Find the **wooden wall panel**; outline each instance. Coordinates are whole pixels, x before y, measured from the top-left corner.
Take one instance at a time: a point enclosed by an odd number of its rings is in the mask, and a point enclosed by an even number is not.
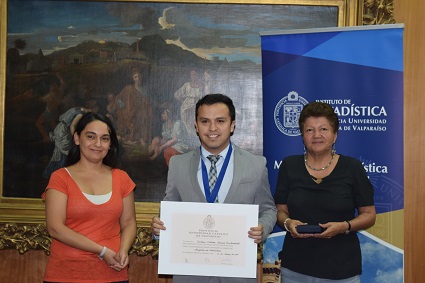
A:
[[[17,250],[9,249],[0,251],[0,283],[41,283],[43,280],[44,273],[48,257],[43,251],[31,250],[22,255],[17,252]],[[133,254],[130,257],[130,263],[129,276],[130,282],[165,283],[171,283],[172,281],[170,276],[158,276],[157,271],[157,267],[158,261],[149,256],[140,257]]]
[[[425,22],[423,19],[425,4],[424,0],[394,0],[395,10],[394,9],[395,18],[398,23],[405,23],[405,29],[404,35],[405,43],[405,53],[404,57],[405,61],[405,131],[404,135],[405,149],[405,224],[404,230],[405,258],[405,283],[425,282],[425,242],[424,238],[425,232],[425,184],[424,180],[425,170],[425,113],[424,109],[425,101]]]
[[[172,283],[172,277],[168,276],[158,275],[157,271],[158,269],[158,261],[151,258],[151,256],[144,256],[142,257],[134,255],[131,255],[130,258],[129,277],[129,281],[132,283],[142,282],[163,283]]]
[[[44,272],[47,260],[47,257],[43,251],[31,250],[24,254],[25,255],[20,255],[17,250],[9,249],[11,250],[0,250],[0,283],[34,283],[36,282],[41,283],[43,279]]]
[[[5,250],[0,250],[0,283],[41,283],[43,280],[44,273],[48,257],[42,250],[31,250],[22,255],[17,252],[19,251],[12,249],[7,249]],[[172,276],[158,275],[158,261],[151,258],[151,256],[138,256],[133,254],[130,255],[129,274],[129,281],[132,283],[144,282],[142,283],[172,283]],[[258,283],[262,282],[262,265],[257,265],[258,279],[259,277]]]

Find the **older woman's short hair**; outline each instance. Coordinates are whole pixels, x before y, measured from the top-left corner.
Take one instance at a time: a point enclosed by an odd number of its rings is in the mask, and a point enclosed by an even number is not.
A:
[[[333,108],[329,104],[322,102],[311,102],[305,105],[301,113],[298,121],[301,134],[303,134],[303,129],[305,121],[310,117],[325,117],[329,122],[332,128],[334,133],[338,133],[339,123],[338,117],[335,112]]]

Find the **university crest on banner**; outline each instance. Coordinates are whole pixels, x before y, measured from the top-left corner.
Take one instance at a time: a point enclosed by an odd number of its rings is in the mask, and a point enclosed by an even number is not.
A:
[[[275,123],[279,130],[284,134],[290,136],[297,136],[301,134],[298,127],[298,121],[300,113],[303,108],[308,102],[304,98],[299,96],[295,91],[291,91],[288,95],[282,98],[275,107],[274,114]]]

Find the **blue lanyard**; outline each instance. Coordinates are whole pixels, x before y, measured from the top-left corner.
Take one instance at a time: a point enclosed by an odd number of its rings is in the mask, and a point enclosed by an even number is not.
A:
[[[209,203],[214,203],[216,199],[222,182],[224,178],[225,173],[227,169],[232,151],[232,146],[230,143],[230,146],[225,158],[224,162],[219,174],[216,182],[212,191],[210,192],[209,184],[208,179],[208,175],[206,167],[204,162],[201,157],[202,169],[202,176],[204,188],[206,199]]]

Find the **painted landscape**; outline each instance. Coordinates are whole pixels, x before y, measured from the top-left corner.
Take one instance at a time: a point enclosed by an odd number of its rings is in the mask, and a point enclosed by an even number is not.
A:
[[[194,94],[202,96],[208,93],[224,93],[233,99],[237,110],[235,135],[231,138],[235,144],[256,154],[262,154],[262,97],[260,31],[337,26],[337,8],[321,6],[202,4],[131,2],[29,1],[9,0],[8,6],[6,81],[4,144],[4,170],[3,197],[39,198],[48,182],[48,169],[55,145],[52,141],[52,134],[62,114],[76,107],[107,113],[117,126],[121,142],[120,168],[125,169],[137,184],[136,201],[161,201],[165,190],[167,167],[162,152],[155,152],[154,142],[162,137],[163,113],[166,108],[172,117],[186,126],[184,140],[188,150],[200,146],[192,127],[193,122],[183,116],[194,110]],[[137,84],[139,92],[132,106],[140,106],[136,111],[123,103],[122,98]]]

